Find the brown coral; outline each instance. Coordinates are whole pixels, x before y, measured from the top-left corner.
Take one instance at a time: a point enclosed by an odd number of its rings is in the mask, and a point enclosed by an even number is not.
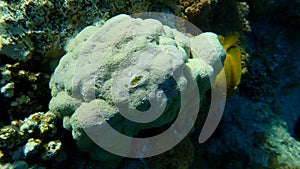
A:
[[[180,8],[184,14],[185,15],[196,14],[200,14],[201,9],[206,5],[209,5],[210,3],[210,1],[208,0],[179,0],[179,4]]]

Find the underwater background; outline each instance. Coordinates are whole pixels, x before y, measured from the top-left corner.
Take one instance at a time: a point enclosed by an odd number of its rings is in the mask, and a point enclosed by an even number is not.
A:
[[[100,1],[92,0],[20,0],[0,0],[0,85],[1,89],[0,100],[0,168],[14,168],[19,169],[34,168],[75,168],[158,169],[265,169],[300,169],[300,107],[299,103],[300,91],[300,35],[299,31],[300,19],[300,0],[247,0],[243,1],[231,0],[127,0],[104,0]],[[59,71],[57,67],[63,63],[60,59],[75,51],[80,49],[80,38],[79,33],[88,26],[100,27],[109,19],[120,14],[132,14],[141,12],[160,12],[174,15],[184,19],[195,25],[204,32],[213,32],[218,35],[220,42],[223,46],[226,53],[224,68],[227,80],[227,97],[225,109],[220,123],[213,135],[205,143],[199,144],[197,140],[206,117],[209,105],[214,104],[204,99],[197,120],[190,134],[176,146],[163,154],[148,158],[119,158],[107,153],[94,152],[89,146],[94,143],[84,140],[78,135],[67,125],[69,118],[64,117],[75,111],[71,104],[72,100],[67,95],[57,94],[58,87],[53,87],[54,81],[50,78]],[[157,132],[165,128],[159,125],[151,128],[151,132]],[[209,92],[205,92],[205,97],[210,98]],[[55,99],[59,95],[59,100]]]

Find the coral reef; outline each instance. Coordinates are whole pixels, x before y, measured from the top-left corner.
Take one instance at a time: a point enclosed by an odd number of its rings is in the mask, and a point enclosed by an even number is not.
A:
[[[296,80],[300,78],[299,77],[296,72],[300,71],[298,67],[299,62],[299,58],[298,60],[296,54],[298,51],[292,47],[298,45],[298,43],[296,39],[300,37],[299,35],[289,35],[290,31],[287,30],[275,22],[269,21],[269,18],[266,19],[262,18],[254,23],[252,27],[256,32],[250,35],[249,38],[252,43],[249,43],[247,47],[250,55],[250,63],[252,63],[248,65],[248,71],[244,75],[245,80],[242,80],[241,91],[242,95],[249,97],[256,101],[273,102],[276,97],[285,86],[289,86],[298,85]],[[289,74],[290,78],[285,77]]]
[[[298,46],[300,37],[298,29],[300,17],[300,1],[266,0],[247,0],[243,1],[229,0],[224,1],[218,0],[131,0],[95,1],[91,0],[81,1],[70,0],[60,1],[47,0],[37,1],[30,0],[18,1],[2,0],[0,4],[0,102],[1,109],[0,130],[0,168],[87,168],[101,168],[103,161],[93,161],[87,153],[78,150],[70,132],[64,129],[72,130],[72,134],[81,150],[88,151],[93,158],[106,160],[106,165],[120,169],[184,168],[196,169],[219,168],[260,168],[264,169],[283,168],[300,168],[299,146],[300,134],[299,93],[300,67]],[[149,11],[171,13],[188,20],[205,32],[214,32],[225,37],[233,34],[239,36],[239,42],[231,47],[241,47],[242,78],[238,88],[228,100],[221,124],[211,139],[204,144],[199,145],[196,138],[206,116],[205,112],[209,105],[209,92],[206,93],[200,116],[191,135],[173,149],[153,158],[139,159],[119,158],[96,148],[95,144],[89,140],[73,116],[91,109],[91,104],[76,100],[72,95],[72,68],[80,55],[88,38],[101,28],[103,23],[110,18],[122,13],[129,14]],[[154,133],[159,129],[150,127],[163,125],[162,129],[168,128],[164,124],[170,122],[172,115],[148,126],[141,126],[125,121],[119,122],[127,126],[117,126],[118,116],[111,117],[111,122],[118,131],[124,130],[129,135],[142,136],[148,128]],[[99,92],[97,98],[105,101],[95,102],[108,109],[114,110],[109,89],[114,70],[108,70],[103,79],[97,79]],[[140,88],[147,82],[148,75],[136,74],[130,80],[127,86],[129,90]],[[148,101],[135,99],[130,106],[145,111],[149,106]],[[51,112],[47,110],[51,97],[48,83],[59,59],[65,55],[52,79],[51,84],[53,98],[50,103]],[[155,39],[162,46],[177,45],[180,38],[169,40],[167,35],[162,41]],[[122,41],[115,52],[124,53],[124,49],[130,49],[133,43]],[[191,58],[193,54],[187,54],[184,64],[195,67],[198,63]],[[174,22],[172,17],[160,22],[173,28],[183,28],[187,25],[169,25],[169,21]],[[87,88],[81,88],[82,96],[89,98]],[[202,95],[209,88],[207,84],[201,84],[203,88]],[[135,36],[131,42],[145,42]],[[114,34],[109,39],[118,38],[123,37]],[[177,29],[183,32],[188,32],[191,30]],[[194,71],[195,76],[203,70]],[[116,55],[122,60],[126,56]],[[200,78],[199,83],[207,83]],[[135,48],[143,47],[146,42]],[[231,83],[236,85],[239,80]],[[190,46],[182,50],[188,50]]]
[[[178,3],[181,12],[175,14],[184,18],[190,21],[197,26],[204,32],[209,31],[216,32],[214,33],[225,35],[233,33],[246,34],[252,31],[250,30],[249,22],[246,18],[249,11],[249,7],[246,2],[237,2],[234,0],[221,1],[215,0],[179,0]]]
[[[14,84],[13,82],[9,82],[11,79],[11,72],[8,68],[12,66],[8,64],[4,65],[6,66],[0,67],[1,75],[1,83],[0,81],[1,88],[1,92],[4,96],[5,97],[12,97],[14,92]],[[9,91],[6,90],[7,86],[12,86]]]
[[[9,124],[11,120],[19,120],[29,116],[33,111],[48,111],[48,104],[50,96],[50,92],[46,87],[50,77],[47,73],[34,70],[34,67],[28,69],[28,65],[23,63],[16,63],[14,64],[6,64],[0,67],[1,75],[0,74],[1,80],[0,84],[1,90],[0,98],[1,100],[0,104],[6,119],[11,119],[5,124]],[[2,122],[5,122],[4,118]]]
[[[53,58],[58,58],[64,54],[64,47],[70,37],[71,37],[88,25],[100,23],[111,17],[121,13],[131,14],[150,11],[171,13],[188,19],[205,31],[209,30],[221,34],[225,34],[225,32],[215,28],[218,26],[214,24],[225,23],[232,19],[236,25],[226,26],[232,31],[240,31],[249,32],[249,23],[245,18],[248,12],[248,7],[246,3],[242,2],[236,2],[232,0],[228,3],[224,4],[216,0],[202,1],[175,1],[171,0],[167,1],[158,0],[154,1],[142,0],[118,1],[105,1],[97,2],[91,1],[79,2],[72,0],[68,0],[63,2],[57,1],[30,1],[18,2],[2,1],[0,4],[0,53],[14,59],[25,61],[34,58],[53,60]],[[235,10],[227,10],[227,8],[220,11],[226,11],[227,19],[216,17],[216,19],[210,17],[224,7],[235,8]]]
[[[251,14],[253,17],[257,17],[257,19],[266,18],[270,20],[274,21],[283,25],[287,23],[288,23],[292,26],[287,27],[290,29],[296,29],[291,25],[297,25],[295,24],[299,23],[299,19],[300,15],[299,16],[300,11],[299,10],[300,2],[296,0],[297,1],[291,1],[275,0],[271,1],[265,0],[248,0],[246,1],[250,4],[253,11]],[[289,18],[288,20],[286,19]]]
[[[1,1],[0,6],[0,54],[4,54],[11,58],[24,61],[28,60],[35,56],[42,56],[45,58],[56,58],[62,56],[64,53],[63,49],[69,37],[86,26],[97,22],[104,18],[106,14],[104,9],[101,8],[101,4],[93,1],[78,2],[73,0],[61,1],[32,1],[30,0],[25,2],[21,1],[17,2]]]
[[[16,169],[20,169],[29,168],[28,164],[24,161],[19,160],[21,161],[16,161],[12,163],[10,163],[0,164],[0,167],[4,169],[12,169],[10,168]],[[44,167],[31,166],[33,167],[31,168],[35,168],[44,169]]]
[[[5,85],[1,87],[1,93],[5,96],[3,97],[9,98],[13,96],[14,92],[14,83],[9,83],[5,84]]]
[[[42,166],[46,164],[50,159],[54,162],[53,166],[57,165],[60,162],[66,158],[63,150],[62,152],[62,144],[59,140],[47,141],[53,139],[57,131],[56,125],[58,120],[57,115],[51,112],[43,113],[44,112],[39,112],[31,115],[27,118],[23,120],[17,121],[13,121],[11,125],[5,126],[0,129],[0,144],[1,156],[0,161],[6,163],[1,167],[5,168],[6,167],[13,166],[17,169],[19,165],[30,167],[28,166]],[[32,161],[32,159],[38,159],[42,160],[40,164],[35,161]],[[13,164],[8,163],[13,161]]]
[[[148,167],[152,169],[166,169],[170,168],[175,169],[185,169],[189,168],[192,164],[194,160],[194,147],[189,138],[188,137],[184,139],[184,140],[171,150],[167,152],[157,156],[149,158],[146,158],[145,161]]]
[[[206,9],[206,11],[208,7],[209,9],[211,4],[217,3],[217,0],[210,1],[210,0],[192,0],[179,0],[179,6],[182,12],[184,13],[185,17],[188,15],[198,15]]]
[[[67,47],[68,52],[61,60],[51,80],[50,85],[53,97],[50,103],[50,110],[59,113],[64,119],[64,125],[67,129],[71,129],[73,137],[77,142],[79,147],[83,150],[89,152],[92,158],[117,164],[116,160],[112,162],[115,157],[104,151],[93,143],[84,131],[98,125],[104,125],[105,121],[109,121],[111,126],[113,126],[127,135],[133,136],[143,129],[147,129],[162,126],[172,121],[178,112],[178,100],[180,96],[176,91],[178,90],[182,91],[186,90],[184,87],[187,79],[192,78],[198,82],[200,98],[201,98],[210,87],[210,82],[208,78],[214,79],[216,75],[222,68],[217,67],[217,63],[224,60],[225,52],[216,35],[212,33],[204,33],[198,36],[190,37],[190,43],[188,37],[181,33],[175,30],[163,25],[158,21],[153,19],[145,20],[132,18],[127,15],[119,15],[107,21],[103,26],[91,26],[86,28],[80,33],[76,37]],[[126,112],[133,112],[148,109],[149,103],[159,100],[161,94],[148,94],[153,90],[159,93],[165,93],[168,99],[163,99],[160,106],[165,105],[167,108],[159,118],[150,123],[134,123],[122,119],[118,112],[121,108],[117,106],[127,104]],[[180,88],[175,90],[171,90],[172,86],[175,87],[172,78],[166,78],[171,70],[178,72],[178,77],[177,84]],[[91,92],[88,84],[92,83],[89,77],[96,72],[95,93]],[[183,67],[188,67],[192,73],[182,74]],[[128,27],[130,25],[131,32],[121,31],[124,27]],[[161,84],[159,88],[155,90],[157,84]],[[99,119],[102,123],[97,122],[93,119]],[[126,95],[127,91],[129,91],[129,96]],[[144,97],[149,95],[145,101]],[[81,124],[79,119],[85,123]],[[128,96],[131,99],[126,101]],[[98,50],[102,50],[101,55]],[[97,109],[101,106],[101,110]],[[104,115],[105,119],[101,118]],[[87,69],[91,71],[84,71]]]
[[[130,14],[145,12],[164,12],[168,13],[179,14],[180,13],[180,9],[175,0],[155,0],[151,1],[147,0],[135,0],[117,1],[105,0],[104,2],[103,0],[103,5],[108,9],[110,9],[111,15],[112,16],[123,13]]]
[[[165,8],[166,11],[176,10],[177,6],[174,2],[162,1],[153,2],[144,0],[138,1],[134,0],[130,1],[105,1],[97,2],[91,1],[79,2],[72,0],[68,0],[63,2],[57,1],[30,1],[18,2],[2,1],[0,4],[0,53],[17,60],[26,61],[34,57],[43,57],[41,59],[53,60],[53,58],[58,58],[64,54],[64,48],[69,38],[89,25],[100,23],[110,17],[120,13],[125,13],[130,14],[145,11],[156,11]]]
[[[201,168],[201,166],[208,166],[211,168],[299,168],[299,150],[300,146],[299,141],[299,123],[300,111],[297,97],[299,97],[299,59],[298,57],[299,49],[293,47],[299,45],[299,35],[295,34],[292,27],[287,27],[282,24],[283,20],[289,20],[290,24],[294,24],[296,16],[290,17],[290,20],[286,18],[296,9],[287,8],[285,7],[296,4],[285,1],[267,1],[254,1],[248,1],[251,8],[250,17],[252,33],[250,34],[247,49],[249,53],[249,60],[248,69],[243,76],[238,93],[227,99],[227,104],[221,124],[212,139],[207,143],[196,148],[197,156],[200,156],[202,160],[196,168]],[[282,9],[286,10],[281,14]]]
[[[230,168],[234,167],[241,168],[299,168],[300,164],[300,158],[299,153],[300,147],[300,143],[292,137],[290,133],[288,133],[286,123],[276,116],[272,109],[273,109],[270,105],[262,103],[257,103],[253,102],[248,98],[237,95],[234,95],[228,99],[228,104],[237,106],[228,106],[224,112],[223,121],[220,125],[216,135],[208,142],[198,147],[203,153],[198,154],[199,159],[203,159],[201,164],[209,165],[213,168]],[[205,154],[209,154],[208,158]],[[218,159],[218,163],[214,162]]]

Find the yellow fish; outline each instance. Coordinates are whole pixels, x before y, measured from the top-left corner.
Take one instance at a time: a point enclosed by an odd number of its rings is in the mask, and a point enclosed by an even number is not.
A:
[[[226,57],[224,63],[224,67],[221,71],[220,73],[222,73],[225,71],[226,82],[227,86],[227,96],[231,95],[239,84],[241,80],[242,71],[241,62],[241,51],[239,47],[235,47],[233,46],[238,40],[238,36],[234,35],[230,35],[225,37],[225,39],[223,36],[219,35],[219,40],[223,47],[226,52]],[[219,82],[219,85],[221,80],[224,80],[222,76],[217,75],[215,82],[215,84],[217,87]]]

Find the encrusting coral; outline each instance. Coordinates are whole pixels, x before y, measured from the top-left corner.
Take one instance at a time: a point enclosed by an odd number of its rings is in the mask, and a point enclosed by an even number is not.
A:
[[[59,1],[36,1],[29,0],[25,1],[0,1],[0,54],[4,54],[10,58],[20,61],[27,61],[37,56],[42,60],[46,58],[57,58],[63,55],[64,53],[63,49],[69,37],[73,36],[73,33],[80,30],[86,26],[94,23],[106,17],[107,14],[102,7],[101,3],[92,1],[78,2],[73,0]]]
[[[0,79],[1,77],[0,85],[1,89],[0,98],[1,100],[0,105],[5,115],[3,119],[18,120],[24,119],[24,118],[29,116],[33,112],[43,111],[47,111],[48,107],[48,100],[50,97],[50,92],[45,86],[48,82],[50,78],[48,74],[43,72],[37,71],[33,68],[28,69],[28,65],[26,64],[18,62],[14,64],[6,64],[0,67]],[[7,121],[6,124],[10,124]]]
[[[66,157],[62,149],[62,143],[58,140],[51,140],[57,131],[56,125],[58,118],[56,114],[52,112],[48,112],[44,113],[43,112],[39,112],[31,115],[23,120],[17,121],[18,120],[12,121],[12,125],[5,126],[0,129],[0,160],[5,162],[10,161],[14,161],[25,160],[30,161],[29,159],[33,157],[40,159],[44,162],[48,160],[53,160],[53,162],[64,160]],[[9,163],[0,164],[0,167],[14,165]],[[27,163],[24,164],[28,165]]]

